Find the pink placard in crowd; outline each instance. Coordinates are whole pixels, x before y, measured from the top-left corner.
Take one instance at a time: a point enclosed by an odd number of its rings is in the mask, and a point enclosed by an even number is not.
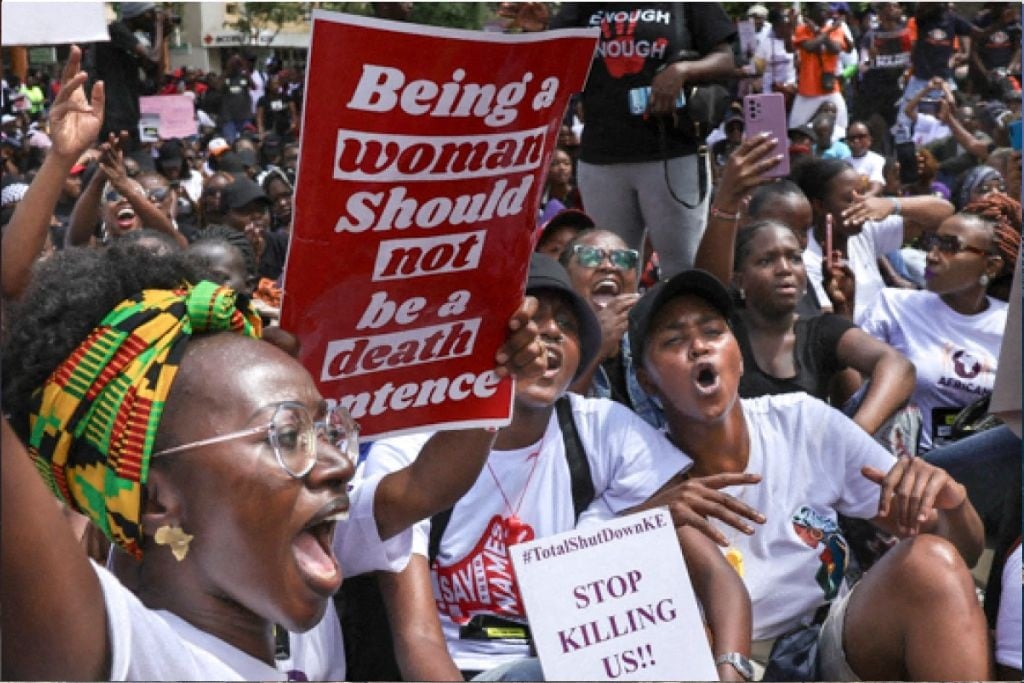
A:
[[[363,438],[435,426],[494,426],[508,423],[513,384],[493,375],[494,356],[505,337],[507,320],[522,299],[543,179],[569,97],[583,87],[595,47],[597,30],[572,30],[535,34],[501,35],[398,23],[315,11],[308,67],[294,220],[285,273],[282,327],[298,335],[303,346],[300,357],[326,398],[340,401],[361,424]]]
[[[139,98],[141,114],[159,114],[159,135],[160,139],[181,138],[197,135],[193,98],[186,95],[158,95],[156,96],[145,96]]]

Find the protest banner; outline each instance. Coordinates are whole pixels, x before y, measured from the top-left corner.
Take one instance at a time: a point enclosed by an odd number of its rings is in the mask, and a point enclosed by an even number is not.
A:
[[[47,45],[97,42],[110,40],[105,13],[104,1],[49,2],[4,0],[0,5],[0,42],[6,47],[17,45]]]
[[[667,508],[661,508],[614,519],[603,526],[576,530],[509,547],[533,638],[546,680],[719,680],[689,577]]]
[[[139,97],[141,115],[154,115],[159,117],[158,131],[160,139],[181,138],[197,135],[193,100],[188,95],[158,95]]]
[[[534,34],[504,35],[404,24],[314,10],[292,231],[285,269],[281,325],[301,339],[300,360],[312,374],[325,398],[341,402],[361,424],[363,437],[441,426],[499,426],[508,423],[512,400],[512,381],[496,377],[494,357],[505,337],[507,321],[522,299],[543,180],[569,97],[582,88],[596,44],[597,30],[571,30]]]

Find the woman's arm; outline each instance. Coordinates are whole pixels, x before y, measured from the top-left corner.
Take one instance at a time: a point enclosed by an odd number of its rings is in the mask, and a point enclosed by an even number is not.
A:
[[[669,64],[656,75],[652,81],[652,92],[651,111],[655,114],[672,114],[676,107],[675,102],[682,87],[688,83],[716,81],[732,78],[736,67],[734,54],[728,43],[722,42],[701,59],[677,61]]]
[[[106,175],[101,168],[97,168],[76,201],[69,219],[69,224],[65,237],[65,247],[89,245],[94,236],[96,227],[99,221],[101,196],[106,179]]]
[[[955,480],[944,470],[928,463],[922,458],[899,458],[887,474],[873,467],[862,467],[862,475],[881,486],[878,514],[871,521],[882,529],[901,537],[913,536],[922,533],[934,533],[945,538],[954,545],[969,567],[974,567],[984,548],[984,528],[980,518],[967,497],[966,488]]]
[[[76,161],[95,140],[102,125],[104,110],[104,85],[100,82],[95,84],[91,93],[92,104],[85,99],[84,84],[89,75],[80,71],[81,50],[73,45],[62,75],[62,88],[55,100],[50,115],[50,134],[52,145],[34,180],[19,203],[6,229],[2,245],[2,292],[6,298],[17,298],[29,284],[32,265],[43,250],[53,213],[65,179]]]
[[[378,486],[374,504],[374,514],[381,539],[386,540],[415,523],[452,506],[476,481],[490,452],[497,432],[484,429],[440,431],[431,437],[411,464],[384,477]],[[527,296],[510,319],[505,343],[495,356],[496,371],[500,376],[514,375],[520,378],[539,376],[547,367],[546,349],[540,341],[537,326],[531,320],[537,309],[537,299]]]
[[[705,619],[712,633],[712,651],[715,658],[721,655],[736,652],[749,658],[752,632],[752,613],[749,595],[743,582],[718,549],[708,538],[693,528],[681,529],[678,536],[694,591],[704,610]],[[744,680],[730,664],[718,665],[719,679],[737,681]]]
[[[3,632],[2,667],[4,678],[14,680],[106,680],[110,674],[110,645],[104,599],[98,578],[64,517],[60,506],[45,486],[24,446],[4,419],[2,423],[2,459],[0,465],[2,496],[0,503],[4,527],[0,540],[0,596],[3,606],[0,616],[0,628]]]
[[[707,227],[696,252],[694,267],[706,270],[728,286],[732,279],[733,269],[733,257],[740,212],[746,197],[756,187],[773,180],[762,175],[779,164],[781,159],[771,154],[775,144],[768,132],[744,139],[741,144],[728,158],[710,210]]]
[[[401,573],[381,572],[376,574],[391,628],[395,657],[404,680],[411,681],[463,681],[462,676],[448,652],[437,611],[431,583],[427,558],[414,553],[406,567]]]
[[[858,370],[861,374],[870,377],[870,383],[865,396],[853,418],[856,423],[869,434],[874,434],[890,416],[906,404],[915,386],[916,372],[913,364],[895,349],[858,328],[851,328],[841,336],[837,348],[837,358],[842,364]]]
[[[894,198],[882,197],[872,197],[864,198],[844,210],[842,216],[846,225],[857,225],[869,220],[880,221],[898,212],[903,218],[904,228],[903,243],[912,241],[926,229],[934,229],[944,220],[955,212],[953,205],[942,197],[918,195],[914,196]]]

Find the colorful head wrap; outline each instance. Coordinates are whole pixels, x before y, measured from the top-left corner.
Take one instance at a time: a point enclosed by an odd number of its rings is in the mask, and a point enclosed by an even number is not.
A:
[[[261,333],[261,321],[253,309],[241,310],[236,306],[234,290],[205,280],[190,288],[178,290],[147,290],[118,304],[49,378],[33,397],[36,407],[30,415],[29,450],[42,477],[58,497],[86,516],[113,541],[137,558],[141,558],[141,502],[156,433],[165,403],[191,334],[229,330],[258,339]]]

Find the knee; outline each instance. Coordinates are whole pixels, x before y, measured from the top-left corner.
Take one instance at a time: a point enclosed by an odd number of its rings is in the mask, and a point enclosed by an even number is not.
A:
[[[942,599],[954,596],[967,597],[976,602],[973,581],[969,569],[954,546],[943,538],[930,534],[923,534],[902,541],[886,555],[884,569],[888,579],[898,583],[902,594],[915,601]],[[878,569],[883,569],[883,563],[879,563]]]

